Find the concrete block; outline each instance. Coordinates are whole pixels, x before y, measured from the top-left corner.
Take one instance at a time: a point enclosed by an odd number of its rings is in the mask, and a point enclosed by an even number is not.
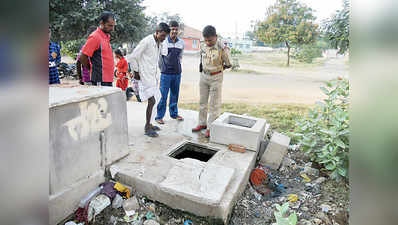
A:
[[[229,113],[225,112],[213,122],[210,126],[210,142],[222,144],[226,145],[233,144],[238,144],[244,146],[248,150],[257,152],[259,148],[261,139],[263,141],[266,122],[266,120],[264,119],[257,118]]]
[[[72,88],[50,87],[49,91],[50,98],[49,109],[50,175],[50,196],[62,191],[69,186],[89,176],[99,169],[114,162],[128,154],[127,112],[126,107],[125,95],[119,88],[103,87],[78,87]]]
[[[194,111],[182,110],[181,114],[184,116],[185,120],[180,122],[173,120],[167,122],[159,133],[159,137],[155,139],[144,136],[142,129],[144,122],[134,115],[145,115],[146,106],[136,102],[128,102],[129,134],[133,142],[130,146],[130,154],[125,158],[115,164],[117,168],[115,179],[124,184],[130,185],[136,191],[152,200],[160,202],[167,205],[172,208],[186,211],[196,215],[223,221],[225,225],[227,224],[235,204],[247,186],[249,176],[255,164],[256,160],[257,152],[252,151],[248,151],[241,153],[228,150],[228,146],[211,142],[201,134],[191,132],[192,127],[197,125],[198,112]],[[197,143],[218,152],[205,163],[196,161],[199,165],[204,163],[210,167],[213,165],[220,167],[233,169],[234,173],[219,202],[212,200],[209,204],[204,204],[204,199],[200,197],[207,191],[197,194],[200,190],[193,193],[188,193],[189,198],[182,194],[177,194],[172,191],[163,189],[159,186],[168,178],[171,186],[185,185],[193,180],[198,186],[198,178],[191,179],[182,182],[181,177],[186,173],[186,169],[180,169],[180,174],[175,172],[175,182],[173,185],[169,177],[170,172],[178,162],[184,161],[184,159],[180,160],[171,157],[170,154],[187,142]],[[179,187],[181,192],[188,191],[188,188]],[[190,174],[198,174],[197,169]],[[196,201],[195,197],[199,196],[201,200]],[[183,168],[194,167],[189,164]],[[207,186],[204,190],[213,188],[211,186]],[[196,186],[191,188],[195,190]],[[184,163],[189,163],[189,160]]]
[[[73,213],[77,210],[80,200],[85,197],[88,193],[96,188],[100,184],[105,181],[104,170],[99,170],[94,174],[87,178],[75,183],[63,191],[58,193],[54,195],[49,196],[49,225],[55,225],[57,224]]]
[[[290,141],[290,137],[284,135],[277,132],[274,132],[268,145],[263,155],[260,160],[260,164],[265,165],[263,166],[268,166],[273,169],[278,169],[282,161],[284,156],[287,152],[287,149],[289,145]]]
[[[216,206],[221,200],[234,174],[234,169],[213,164],[209,164],[193,159],[187,158],[178,161],[175,165],[169,172],[166,179],[160,183],[160,189],[165,192],[174,195],[180,196],[184,198],[204,205],[202,207]]]
[[[261,140],[260,143],[259,149],[256,160],[259,161],[260,161],[261,158],[264,153],[269,142],[269,138],[268,138],[267,134],[269,131],[270,125],[271,124],[267,123],[265,129],[264,136],[264,140]]]

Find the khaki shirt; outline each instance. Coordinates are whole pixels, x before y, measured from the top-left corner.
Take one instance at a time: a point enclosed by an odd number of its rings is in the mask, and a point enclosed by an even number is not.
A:
[[[202,59],[203,72],[207,73],[223,71],[223,65],[225,65],[229,67],[231,67],[231,60],[230,53],[228,48],[224,47],[220,41],[216,41],[218,42],[213,46],[212,47],[208,47],[205,43],[201,43],[201,47],[200,52]]]

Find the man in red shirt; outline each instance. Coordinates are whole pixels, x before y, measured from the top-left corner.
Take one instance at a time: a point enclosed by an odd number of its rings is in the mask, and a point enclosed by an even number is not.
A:
[[[114,61],[112,48],[110,44],[110,32],[114,30],[115,23],[114,16],[111,12],[106,11],[102,13],[99,19],[100,25],[97,30],[91,33],[82,49],[82,52],[80,58],[81,63],[87,68],[90,68],[90,74],[93,85],[112,86],[114,73]]]

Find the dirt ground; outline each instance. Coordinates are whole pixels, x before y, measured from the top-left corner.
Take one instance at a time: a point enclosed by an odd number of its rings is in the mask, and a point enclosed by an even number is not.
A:
[[[256,63],[245,64],[241,63],[240,67],[241,71],[234,72],[227,70],[224,75],[223,90],[223,103],[255,103],[259,104],[270,103],[286,103],[313,104],[317,101],[322,99],[323,95],[319,88],[323,82],[335,78],[339,76],[348,77],[348,70],[347,57],[341,56],[337,57],[333,54],[328,54],[328,57],[323,59],[323,63],[312,66],[299,66],[293,65],[290,67],[285,67]],[[199,59],[198,55],[184,55],[183,60],[183,68],[179,102],[182,103],[193,103],[199,101],[199,81],[200,75],[198,71]],[[72,59],[68,57],[63,57],[63,61],[69,63],[73,63]],[[246,71],[255,71],[255,73],[249,73]],[[263,53],[253,53],[257,55]]]
[[[323,82],[341,76],[348,76],[348,67],[345,62],[347,59],[343,57],[331,57],[326,59],[324,65],[312,67],[299,68],[292,66],[292,67],[262,66],[250,64],[240,64],[242,71],[251,70],[257,74],[227,71],[224,73],[223,93],[223,102],[228,103],[244,102],[245,103],[288,103],[313,104],[317,101],[322,99],[323,96],[319,88]],[[185,103],[194,102],[198,102],[199,98],[199,93],[198,84],[200,75],[198,71],[199,57],[190,55],[183,57],[183,70],[180,97],[180,102]]]

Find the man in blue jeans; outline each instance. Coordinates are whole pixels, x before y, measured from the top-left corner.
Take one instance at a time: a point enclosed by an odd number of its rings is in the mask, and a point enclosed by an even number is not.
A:
[[[160,89],[162,96],[157,108],[157,115],[155,119],[159,124],[164,124],[163,118],[165,114],[167,101],[169,91],[170,89],[169,111],[170,117],[179,121],[181,121],[184,119],[178,113],[178,102],[179,92],[181,77],[182,68],[181,67],[181,61],[183,53],[184,47],[184,41],[177,37],[179,32],[179,25],[177,21],[172,21],[169,23],[170,29],[170,33],[168,37],[162,44],[161,52],[161,56],[159,62],[159,66],[161,70]]]

